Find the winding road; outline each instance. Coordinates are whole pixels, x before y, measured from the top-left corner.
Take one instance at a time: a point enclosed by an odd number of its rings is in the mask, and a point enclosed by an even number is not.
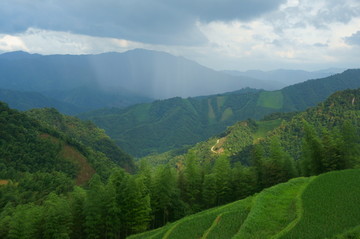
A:
[[[211,147],[211,152],[216,153],[217,153],[214,149],[217,144],[218,144],[220,140],[218,139],[215,145]]]

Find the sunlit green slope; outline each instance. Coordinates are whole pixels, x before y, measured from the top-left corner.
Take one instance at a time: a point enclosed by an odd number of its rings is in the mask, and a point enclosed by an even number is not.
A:
[[[264,190],[258,194],[239,201],[189,216],[158,229],[129,237],[129,239],[158,238],[185,238],[225,238],[263,239],[270,238],[290,238],[294,239],[313,238],[331,238],[341,234],[355,236],[345,238],[359,238],[360,214],[358,203],[360,199],[360,169],[351,169],[353,170],[336,171],[308,178],[299,178],[293,179],[286,183],[280,184]]]

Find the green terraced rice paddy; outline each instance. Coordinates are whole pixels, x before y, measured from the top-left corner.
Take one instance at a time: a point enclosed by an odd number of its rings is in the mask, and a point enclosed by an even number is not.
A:
[[[360,170],[347,170],[345,171],[341,171],[333,172],[321,175],[311,182],[305,190],[302,196],[303,211],[302,216],[297,224],[284,236],[280,238],[284,239],[307,238],[307,239],[316,238],[324,238],[333,236],[356,226],[360,225]]]
[[[324,238],[343,239],[360,238],[360,169],[333,172],[308,178],[297,178],[264,190],[260,193],[246,199],[191,215],[159,229],[128,237],[134,239],[153,238],[151,239],[176,239],[180,238],[189,239],[265,239],[269,238],[276,239],[301,239]]]

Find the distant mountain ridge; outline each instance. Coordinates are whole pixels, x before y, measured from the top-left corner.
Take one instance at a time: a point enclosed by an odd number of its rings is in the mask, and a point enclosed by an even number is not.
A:
[[[197,63],[184,58],[171,55],[167,53],[140,49],[136,49],[122,53],[106,53],[95,55],[47,55],[31,54],[24,52],[13,52],[0,54],[0,88],[16,91],[28,91],[41,93],[48,97],[74,105],[84,111],[107,107],[124,107],[134,104],[148,102],[154,99],[162,99],[180,96],[184,97],[206,95],[230,91],[247,87],[270,89],[280,88],[274,82],[258,80],[247,77],[231,76],[205,67]]]
[[[303,82],[310,79],[315,79],[327,77],[342,72],[346,69],[334,68],[327,69],[316,71],[292,70],[281,69],[270,71],[252,70],[244,71],[226,70],[222,72],[236,76],[244,76],[253,78],[261,80],[267,80],[276,81],[280,84],[283,84],[284,87],[294,84]]]
[[[37,92],[23,91],[0,89],[0,100],[7,103],[9,107],[23,111],[35,108],[41,108],[52,107],[57,109],[61,112],[72,115],[84,111],[81,108],[69,103],[51,98]]]
[[[108,134],[127,152],[135,156],[143,156],[153,153],[160,153],[187,145],[192,145],[224,131],[226,127],[232,125],[236,122],[250,118],[255,119],[260,119],[266,115],[275,112],[301,111],[324,100],[333,93],[340,90],[360,88],[360,69],[350,70],[325,78],[307,81],[275,91],[264,91],[252,90],[201,97],[183,99],[178,97],[146,104],[141,104],[124,109],[105,109],[80,115],[81,118],[91,120],[100,127],[105,129]]]
[[[137,49],[121,53],[112,52],[95,55],[50,55],[30,54],[22,51],[5,53],[0,55],[0,88],[18,92],[10,97],[10,92],[6,92],[8,96],[0,99],[6,102],[11,98],[10,106],[23,110],[26,104],[26,109],[44,107],[54,107],[67,114],[73,114],[91,110],[109,107],[123,108],[134,104],[150,102],[156,99],[165,99],[175,97],[194,97],[204,95],[218,94],[248,87],[269,90],[275,90],[287,85],[282,82],[283,71],[273,77],[258,77],[260,74],[250,74],[243,76],[237,72],[230,74],[213,70],[185,58],[174,56],[168,53],[141,49]],[[18,98],[23,91],[40,93],[44,96],[34,96],[33,100],[29,94]],[[286,75],[295,78],[302,72],[294,71],[286,71]],[[24,104],[22,98],[26,98],[28,103]],[[40,105],[39,98],[43,98]],[[319,72],[319,74],[329,74]]]

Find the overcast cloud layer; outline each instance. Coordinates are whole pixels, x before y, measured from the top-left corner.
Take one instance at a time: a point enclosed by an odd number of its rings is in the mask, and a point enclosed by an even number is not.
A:
[[[0,52],[20,50],[45,54],[63,53],[68,54],[78,54],[99,53],[109,51],[123,51],[139,47],[160,50],[187,57],[214,69],[264,69],[289,68],[316,69],[330,67],[343,67],[348,68],[359,67],[360,57],[360,1],[355,0],[197,0],[72,0],[0,0]]]

